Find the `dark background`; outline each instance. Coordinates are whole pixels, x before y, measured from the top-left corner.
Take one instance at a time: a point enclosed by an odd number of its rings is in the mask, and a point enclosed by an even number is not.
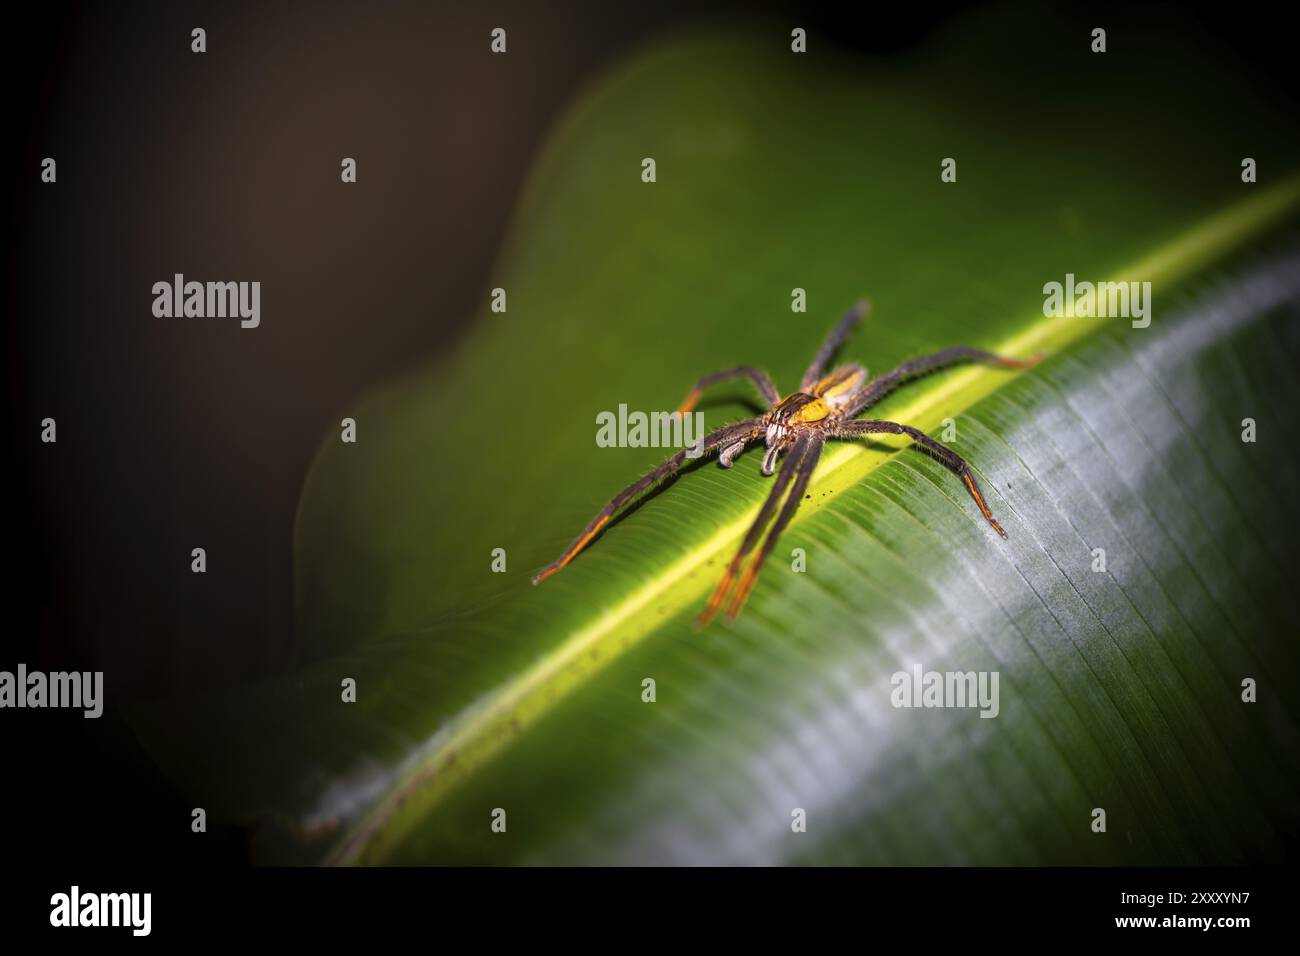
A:
[[[797,24],[814,38],[874,57],[905,57],[934,30],[957,26],[969,3],[846,8],[803,4],[517,2],[498,4],[86,4],[7,12],[10,53],[3,66],[8,103],[6,405],[15,457],[6,471],[10,514],[7,623],[0,668],[105,670],[109,711],[97,722],[66,711],[0,711],[12,851],[88,861],[127,859],[198,865],[244,861],[243,835],[215,827],[201,840],[189,833],[189,806],[162,781],[112,712],[129,701],[230,687],[291,666],[294,654],[291,533],[302,479],[317,445],[369,388],[454,346],[465,319],[484,307],[493,261],[527,171],[550,126],[574,95],[620,57],[664,31],[767,16],[780,43]],[[1254,80],[1260,95],[1295,104],[1298,83],[1287,30],[1266,12],[1223,5],[1080,7],[1080,24],[1105,26],[1114,51],[1128,25],[1161,26],[1168,39]],[[261,280],[262,326],[243,331],[236,321],[155,319],[151,285],[178,272],[199,280]],[[41,444],[39,422],[48,415],[58,421],[58,444]],[[509,53],[490,54],[489,31],[506,27]],[[359,183],[339,183],[340,160],[356,157]],[[208,53],[190,53],[190,29],[206,28]],[[189,572],[193,547],[207,549],[208,573]],[[57,159],[58,184],[40,183],[40,162]]]

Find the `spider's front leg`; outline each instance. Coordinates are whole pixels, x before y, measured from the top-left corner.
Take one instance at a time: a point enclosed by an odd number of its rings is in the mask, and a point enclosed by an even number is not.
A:
[[[703,625],[709,621],[726,600],[742,564],[754,547],[783,497],[784,503],[758,553],[749,564],[740,580],[727,611],[728,617],[735,618],[756,582],[759,570],[797,509],[819,457],[824,441],[821,435],[813,433],[801,436],[795,440],[783,462],[772,489],[743,540],[739,550],[728,565],[708,604],[697,618],[697,624]]]
[[[823,342],[801,381],[800,390],[808,393],[822,376],[827,364],[852,331],[871,312],[871,303],[863,298],[842,317]]]
[[[700,458],[720,447],[727,453],[762,434],[764,423],[762,419],[751,419],[723,427],[709,434],[695,445],[678,451],[662,464],[623,490],[604,507],[562,555],[532,578],[532,583],[537,584],[561,570],[581,552],[623,507],[631,503],[643,493],[672,475],[689,460]]]
[[[854,438],[870,434],[906,434],[931,452],[935,457],[952,470],[961,478],[984,518],[1003,539],[1008,537],[1006,532],[992,515],[972,470],[966,461],[954,451],[914,427],[883,420],[850,420],[839,423],[831,429],[831,436],[839,438]]]

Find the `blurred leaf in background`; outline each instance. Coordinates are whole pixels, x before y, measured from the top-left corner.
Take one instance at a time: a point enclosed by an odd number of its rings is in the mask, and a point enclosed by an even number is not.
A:
[[[169,772],[226,818],[261,820],[260,859],[274,861],[465,863],[1197,863],[1279,859],[1297,834],[1297,473],[1300,268],[1295,229],[1299,151],[1294,124],[1242,80],[1153,33],[1093,55],[1080,22],[1010,8],[963,21],[915,56],[864,63],[813,37],[817,55],[792,55],[782,26],[668,38],[596,83],[559,125],[536,164],[492,284],[508,290],[506,313],[483,311],[450,359],[374,393],[357,409],[358,443],[327,437],[305,483],[295,541],[302,668],[292,677],[141,720],[140,731]],[[935,432],[949,418],[1010,539],[993,536],[953,475],[900,441],[833,445],[741,618],[698,631],[689,624],[769,487],[751,451],[726,472],[711,462],[689,470],[607,532],[562,574],[534,589],[528,576],[557,555],[610,495],[663,459],[664,449],[596,447],[596,415],[619,407],[668,411],[700,374],[746,362],[765,367],[788,393],[835,317],[864,294],[876,310],[842,354],[880,373],[911,357],[958,343],[1049,358],[1030,373],[958,369],[912,384],[872,412]],[[890,675],[913,668],[1000,673],[1000,713],[893,708]],[[1152,282],[1152,322],[1043,316],[1043,285],[1066,277]],[[751,413],[740,383],[705,404],[709,428]],[[1252,186],[1239,176],[1246,155],[1268,173]],[[342,679],[357,680],[358,703],[340,703]],[[790,311],[794,288],[807,289],[808,312]],[[791,571],[790,549],[805,549],[807,572]],[[1243,679],[1258,681],[1258,702],[1242,702]],[[943,159],[956,159],[957,181],[941,182]],[[640,180],[645,157],[656,160],[656,183]],[[495,808],[508,814],[506,834],[490,829]],[[506,573],[490,570],[496,548],[506,551]],[[1257,441],[1242,442],[1244,418],[1256,422]]]

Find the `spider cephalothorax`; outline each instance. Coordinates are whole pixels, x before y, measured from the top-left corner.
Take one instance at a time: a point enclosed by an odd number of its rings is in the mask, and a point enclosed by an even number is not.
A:
[[[535,584],[558,572],[588,545],[613,516],[647,490],[674,473],[690,459],[718,451],[720,465],[730,468],[747,446],[761,439],[767,448],[760,468],[765,476],[774,474],[779,457],[785,457],[772,489],[699,619],[703,623],[713,616],[735,587],[727,613],[733,617],[739,612],[755,582],[759,570],[798,507],[827,438],[850,439],[871,434],[906,434],[959,476],[987,522],[1003,539],[1007,535],[992,515],[969,464],[952,450],[913,427],[889,421],[854,418],[905,381],[962,361],[983,361],[1009,368],[1025,368],[1039,361],[1006,358],[978,349],[958,345],[905,363],[887,374],[868,380],[865,367],[848,363],[824,375],[825,365],[870,307],[862,301],[842,318],[822,345],[796,391],[783,399],[765,372],[746,365],[702,377],[678,409],[683,414],[693,409],[705,387],[739,378],[750,378],[768,405],[768,411],[759,417],[721,427],[690,448],[681,450],[611,500],[563,555],[532,578]],[[739,570],[776,514],[774,523],[736,586]]]

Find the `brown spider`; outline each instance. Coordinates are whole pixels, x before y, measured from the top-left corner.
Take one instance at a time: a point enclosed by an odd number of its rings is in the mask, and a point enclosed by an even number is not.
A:
[[[734,619],[754,585],[760,568],[799,505],[827,438],[849,439],[877,433],[906,434],[960,477],[987,522],[1003,539],[1008,536],[991,513],[969,465],[958,454],[914,427],[883,420],[861,420],[853,418],[907,380],[964,361],[983,361],[1007,368],[1024,368],[1037,364],[1042,355],[1026,360],[1007,358],[974,348],[957,346],[905,362],[889,373],[868,381],[866,368],[856,363],[841,365],[823,377],[824,368],[844,340],[870,309],[869,303],[861,301],[840,320],[823,343],[796,392],[782,399],[768,375],[755,367],[741,366],[702,377],[678,408],[681,413],[692,411],[705,387],[744,377],[751,379],[770,408],[762,416],[725,426],[707,435],[698,444],[678,452],[610,500],[572,545],[555,561],[532,578],[534,585],[557,573],[582,551],[619,511],[643,492],[675,473],[686,461],[719,450],[719,464],[729,468],[747,445],[763,436],[767,447],[760,471],[766,476],[774,473],[779,455],[784,454],[784,462],[771,491],[697,622],[706,623],[719,609],[731,591],[742,563],[753,549],[779,505],[780,510],[764,542],[742,576],[726,613]]]

